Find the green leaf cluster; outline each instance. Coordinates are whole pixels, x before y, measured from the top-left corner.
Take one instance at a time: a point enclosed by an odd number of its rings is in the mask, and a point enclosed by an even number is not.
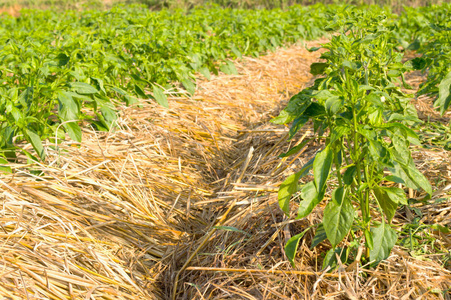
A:
[[[403,54],[397,50],[398,42],[393,32],[391,18],[380,11],[365,11],[345,7],[328,26],[341,34],[332,37],[330,42],[322,46],[328,51],[320,55],[325,62],[311,64],[311,74],[319,76],[312,87],[305,89],[291,99],[287,106],[273,122],[279,124],[291,123],[290,138],[294,136],[308,120],[312,120],[317,138],[324,138],[325,146],[303,169],[287,178],[279,190],[279,205],[288,216],[292,195],[297,194],[300,200],[297,218],[307,217],[329,192],[331,197],[324,210],[323,220],[314,239],[315,246],[327,237],[333,248],[325,261],[327,266],[336,264],[335,254],[345,254],[344,260],[348,258],[349,250],[337,247],[347,235],[363,238],[367,251],[367,259],[377,263],[388,256],[397,239],[396,232],[389,226],[399,205],[407,205],[407,198],[404,190],[396,186],[400,183],[407,187],[424,191],[429,195],[433,194],[430,183],[416,168],[409,148],[411,144],[420,145],[418,135],[409,127],[421,122],[417,117],[415,108],[411,105],[409,95],[404,94],[400,87],[405,85],[404,73],[412,68],[409,63],[403,63]],[[299,186],[299,180],[313,169],[314,180]],[[380,214],[381,222],[373,221],[374,214]],[[286,153],[294,154],[301,149],[295,148]]]

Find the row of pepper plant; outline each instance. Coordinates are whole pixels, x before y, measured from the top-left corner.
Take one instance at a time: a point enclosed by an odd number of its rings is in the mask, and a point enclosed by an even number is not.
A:
[[[435,99],[435,107],[439,109],[442,115],[448,109],[451,102],[450,90],[451,88],[451,3],[443,3],[443,4],[417,8],[405,7],[403,12],[398,19],[393,21],[397,28],[394,32],[401,46],[408,50],[414,50],[421,55],[411,60],[412,66],[415,69],[427,73],[427,79],[421,84],[416,96],[426,95],[431,96]]]
[[[143,6],[115,7],[107,11],[69,11],[63,12],[31,10],[23,10],[18,18],[4,15],[0,17],[0,166],[15,158],[18,150],[33,160],[45,159],[44,139],[53,144],[69,136],[73,141],[82,142],[82,123],[93,125],[97,130],[110,130],[117,117],[117,105],[132,105],[138,98],[156,102],[168,108],[167,91],[176,92],[180,86],[192,95],[195,91],[195,72],[202,74],[207,78],[221,71],[230,74],[237,73],[232,60],[245,55],[256,55],[302,39],[313,39],[321,36],[325,20],[322,15],[327,8],[321,5],[309,7],[292,6],[287,10],[245,10],[212,8],[198,8],[188,11],[151,11]],[[27,151],[22,147],[24,141],[31,143],[35,152]]]

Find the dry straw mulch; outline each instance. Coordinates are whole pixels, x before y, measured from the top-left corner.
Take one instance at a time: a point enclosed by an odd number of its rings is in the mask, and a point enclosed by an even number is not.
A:
[[[309,232],[300,245],[296,268],[291,267],[284,256],[283,247],[287,239],[320,220],[322,207],[305,220],[293,221],[283,216],[277,204],[277,188],[285,177],[305,163],[322,146],[313,143],[296,157],[281,159],[277,156],[313,133],[307,128],[291,141],[286,141],[287,128],[272,125],[268,122],[283,106],[290,97],[310,81],[309,65],[318,59],[318,53],[310,53],[300,44],[260,58],[247,58],[237,63],[239,75],[214,75],[211,81],[200,80],[195,98],[171,98],[169,110],[143,100],[138,107],[122,108],[117,130],[103,134],[86,128],[81,145],[68,142],[49,149],[46,164],[13,164],[14,175],[0,175],[0,233],[2,240],[0,251],[0,298],[9,299],[311,299],[324,298],[378,299],[445,298],[449,296],[437,294],[437,289],[446,290],[451,284],[451,267],[443,263],[442,255],[412,255],[407,248],[396,247],[388,260],[375,269],[357,265],[343,266],[336,272],[329,274],[321,271],[322,255],[329,247],[327,242],[312,250],[308,248],[313,234]],[[451,225],[451,207],[448,192],[450,179],[449,154],[444,151],[418,152],[416,158],[422,169],[436,179],[438,171],[442,179],[429,203],[416,205],[416,213],[422,212],[421,222]],[[426,245],[442,252],[451,247],[451,236],[436,232],[430,232],[436,243]],[[397,215],[396,225],[412,220],[415,212],[407,211]]]

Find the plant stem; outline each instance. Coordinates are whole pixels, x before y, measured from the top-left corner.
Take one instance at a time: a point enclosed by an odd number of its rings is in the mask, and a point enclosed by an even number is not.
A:
[[[337,176],[338,181],[340,189],[343,185],[342,178],[340,171],[340,165],[338,160],[338,156],[334,154],[334,160]],[[341,144],[343,142],[341,138],[340,141]],[[341,153],[341,151],[338,151],[338,153]]]
[[[353,130],[354,132],[353,159],[356,166],[357,186],[357,191],[362,183],[361,175],[364,174],[366,183],[368,184],[369,180],[366,168],[366,166],[362,168],[360,160],[361,153],[360,150],[360,136],[357,129],[358,125],[357,114],[358,114],[355,107],[355,102],[353,108],[353,123],[354,127]],[[365,193],[359,190],[356,194],[362,211],[363,226],[365,230],[369,230],[369,201],[369,192],[366,188]],[[366,253],[366,257],[369,258],[369,251],[368,242],[365,238],[365,243],[367,247]]]

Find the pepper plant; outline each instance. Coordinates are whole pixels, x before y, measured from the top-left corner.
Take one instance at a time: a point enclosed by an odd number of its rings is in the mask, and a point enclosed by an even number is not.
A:
[[[366,258],[375,263],[387,258],[397,239],[397,234],[390,224],[398,206],[407,204],[407,198],[404,190],[397,185],[401,184],[412,189],[421,189],[430,195],[433,189],[424,175],[416,168],[409,149],[410,144],[419,145],[418,135],[408,126],[420,122],[415,109],[410,103],[410,98],[401,91],[400,85],[405,84],[403,73],[410,68],[402,63],[402,54],[396,50],[397,41],[393,36],[384,13],[380,11],[368,12],[346,9],[338,15],[328,29],[340,33],[331,37],[331,41],[321,47],[329,50],[321,55],[325,62],[311,64],[312,75],[321,75],[313,85],[291,98],[286,108],[272,122],[278,124],[292,123],[290,130],[291,139],[308,121],[312,121],[317,139],[324,141],[324,148],[301,169],[283,182],[278,192],[279,204],[285,214],[290,215],[290,201],[300,199],[296,218],[305,218],[330,193],[330,198],[325,208],[322,222],[317,228],[312,247],[327,238],[333,247],[326,256],[323,267],[336,264],[336,253],[341,255],[342,261],[347,261],[351,248],[337,248],[348,235],[355,238],[351,245],[358,246],[362,241],[366,248]],[[298,243],[307,230],[289,239],[285,249],[288,258],[293,264]],[[281,156],[295,154],[308,144],[312,137]],[[301,178],[308,174],[313,169],[313,180],[303,184],[298,184]]]
[[[443,4],[443,5],[425,9],[430,21],[427,28],[423,31],[427,36],[427,40],[418,45],[418,49],[423,55],[412,60],[412,66],[416,69],[428,72],[427,80],[421,85],[417,95],[427,94],[436,97],[435,107],[439,109],[442,116],[449,107],[451,103],[451,21],[450,17],[451,13],[451,4]]]

